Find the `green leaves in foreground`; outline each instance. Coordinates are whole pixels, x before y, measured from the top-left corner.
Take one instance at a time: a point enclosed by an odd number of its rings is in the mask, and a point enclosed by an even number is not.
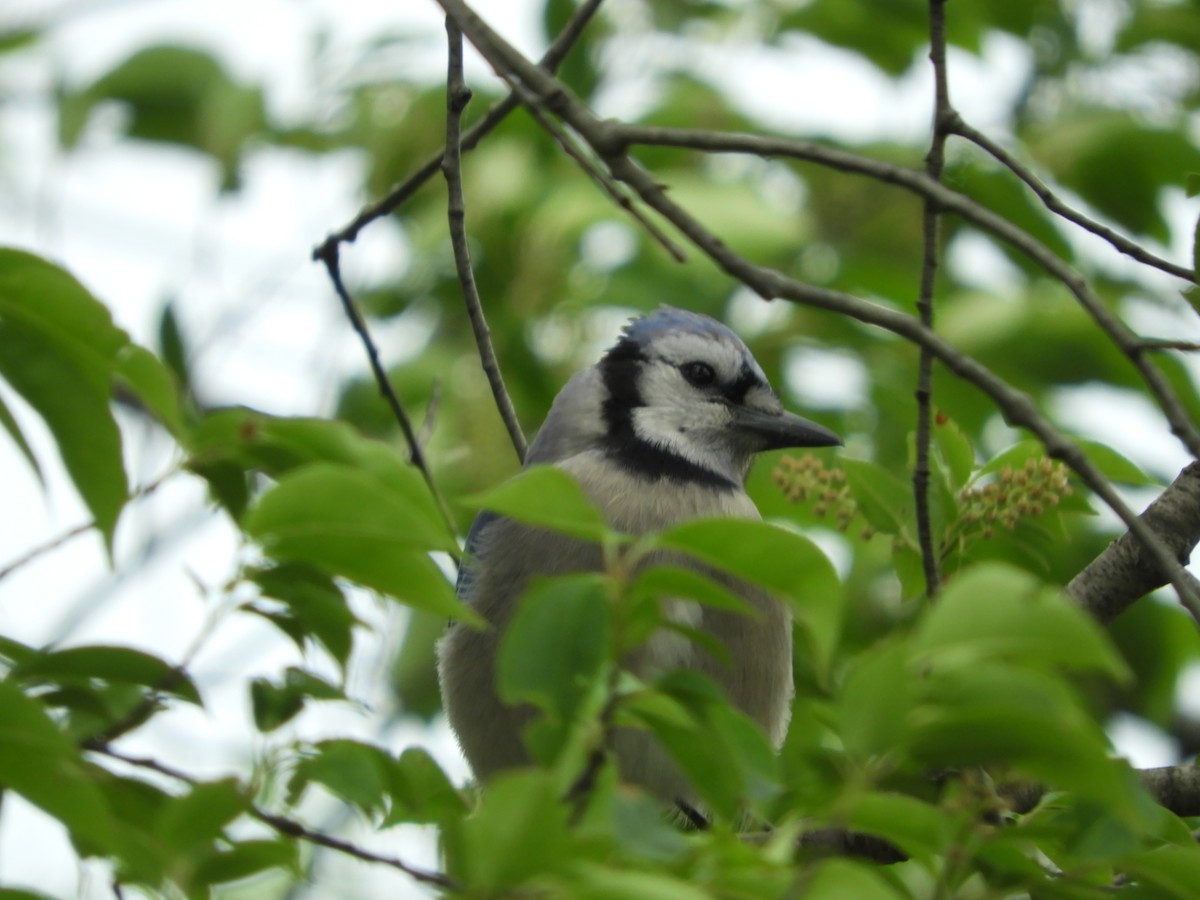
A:
[[[131,343],[127,334],[115,325],[108,309],[66,271],[31,253],[0,247],[0,376],[38,413],[53,436],[67,472],[109,546],[127,494],[121,436],[110,406],[115,383],[126,389],[171,432],[179,435],[185,427],[184,414],[172,374],[151,353]],[[0,402],[0,422],[36,470],[41,470],[13,414]]]
[[[247,512],[242,523],[245,532],[258,541],[272,558],[284,563],[306,563],[419,608],[474,621],[474,615],[457,601],[447,577],[429,555],[434,551],[452,552],[458,549],[447,528],[440,522],[428,490],[414,468],[398,465],[382,474],[347,465],[319,462],[290,471]]]

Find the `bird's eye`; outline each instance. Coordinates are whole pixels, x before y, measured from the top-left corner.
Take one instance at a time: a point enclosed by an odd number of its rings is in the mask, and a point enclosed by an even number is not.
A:
[[[705,387],[711,385],[715,380],[716,374],[712,366],[704,362],[695,361],[681,365],[680,370],[687,381],[692,385],[698,387]]]

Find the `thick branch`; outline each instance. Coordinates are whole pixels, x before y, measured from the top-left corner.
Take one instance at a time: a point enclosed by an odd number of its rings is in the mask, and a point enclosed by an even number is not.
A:
[[[910,316],[847,294],[795,281],[772,269],[758,266],[733,252],[685,210],[671,200],[652,175],[624,152],[629,131],[618,123],[601,120],[582,105],[560,82],[531,63],[501,38],[462,0],[437,0],[447,14],[453,16],[476,47],[502,77],[522,81],[543,107],[557,113],[608,163],[613,175],[633,188],[646,204],[658,211],[722,269],[766,299],[782,298],[841,314],[885,329],[928,349],[948,369],[981,389],[991,398],[1010,424],[1027,428],[1042,442],[1051,457],[1062,460],[1121,518],[1171,576],[1171,582],[1182,597],[1194,602],[1196,591],[1172,554],[1139,519],[1077,445],[1065,438],[1038,410],[1028,395],[1013,388],[980,363],[955,348]],[[987,211],[917,172],[904,177],[924,186],[926,190],[967,205],[981,215]],[[1024,233],[994,214],[986,213],[1018,236]],[[1200,451],[1200,434],[1195,445]]]
[[[1108,623],[1141,597],[1169,582],[1168,574],[1130,533],[1126,532],[1078,574],[1067,587],[1067,592],[1101,622]],[[1200,540],[1200,462],[1193,462],[1184,468],[1173,482],[1139,517],[1181,564],[1186,563],[1193,549]]]

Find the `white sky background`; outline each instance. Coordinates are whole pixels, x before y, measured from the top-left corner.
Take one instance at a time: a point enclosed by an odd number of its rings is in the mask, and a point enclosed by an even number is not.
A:
[[[201,343],[196,376],[211,401],[251,405],[278,414],[328,414],[339,377],[362,368],[361,351],[344,321],[322,268],[309,262],[310,247],[358,211],[361,165],[353,153],[320,157],[268,149],[249,155],[240,194],[217,200],[214,166],[192,152],[121,143],[113,122],[97,121],[81,150],[65,159],[55,149],[53,110],[36,100],[56,79],[85,84],[142,45],[177,42],[216,51],[239,79],[265,82],[272,115],[303,120],[328,93],[328,74],[307,71],[311,45],[321,31],[348,55],[371,34],[411,30],[415,37],[406,66],[439,78],[445,60],[442,21],[433,0],[348,4],[334,0],[143,0],[54,4],[0,0],[0,20],[58,22],[39,50],[0,58],[0,83],[18,90],[0,108],[0,242],[33,250],[63,264],[113,309],[117,321],[142,343],[151,344],[163,297],[177,297],[187,336]],[[208,511],[199,481],[182,476],[128,510],[118,532],[116,572],[109,570],[95,536],[79,538],[0,582],[0,631],[27,642],[115,642],[143,648],[174,661],[183,658],[214,613],[222,584],[235,571],[241,548],[220,515]],[[853,57],[806,44],[774,53],[730,49],[697,62],[729,71],[729,92],[770,127],[805,135],[914,136],[926,133],[929,103],[922,72],[894,90]],[[121,744],[131,752],[157,756],[205,778],[240,769],[275,743],[257,738],[248,720],[246,681],[299,660],[292,645],[246,615],[220,615],[191,667],[207,702],[207,710],[179,709]],[[44,494],[7,438],[0,443],[0,567],[88,518],[57,464],[56,453],[40,422],[7,392],[49,475]],[[77,867],[61,829],[10,794],[0,818],[0,886],[27,886],[55,896],[112,897],[103,865]],[[376,739],[385,705],[388,655],[404,625],[402,611],[359,597],[358,609],[380,635],[360,631],[348,689],[365,706],[317,708],[301,716],[292,732],[309,738],[335,734]],[[952,54],[954,100],[978,126],[991,128],[1021,73],[1024,50],[1017,42],[996,40],[981,60]],[[1109,398],[1079,395],[1069,405],[1093,433],[1169,476],[1186,458],[1167,443],[1130,442],[1132,418],[1113,419]],[[317,875],[337,891],[311,889],[308,896],[416,898],[427,894],[403,876],[325,855]],[[543,50],[535,0],[478,0],[477,10],[532,56]],[[405,251],[390,228],[379,222],[343,252],[349,275],[397,271]],[[175,463],[165,443],[134,428],[126,434],[131,480],[147,484]],[[437,866],[433,837],[418,828],[354,838],[417,865]],[[420,742],[459,778],[467,772],[444,725],[429,731],[410,727],[386,736],[392,750]],[[644,40],[626,49],[621,68],[647,71],[677,46]],[[635,78],[608,94],[606,115],[635,107],[648,89]],[[1166,750],[1141,741],[1127,743],[1145,765],[1164,761]],[[994,258],[968,247],[969,266],[1002,275]],[[385,358],[397,358],[401,338],[381,332]],[[150,550],[154,560],[127,580],[119,574]],[[487,71],[472,57],[467,78],[477,85]],[[317,805],[310,810],[314,825],[335,810]]]

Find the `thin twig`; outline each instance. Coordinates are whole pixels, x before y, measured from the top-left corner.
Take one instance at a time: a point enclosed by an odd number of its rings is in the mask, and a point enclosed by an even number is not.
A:
[[[206,643],[215,632],[218,625],[232,608],[227,604],[221,604],[214,608],[185,651],[178,664],[174,666],[155,683],[137,705],[122,717],[81,742],[84,749],[106,746],[143,725],[160,710],[166,693],[171,691],[187,677],[187,670]]]
[[[1197,605],[1195,590],[1172,555],[1138,517],[1078,446],[1064,437],[1038,410],[1029,395],[1017,390],[980,363],[957,349],[909,315],[841,292],[795,281],[772,269],[756,265],[733,252],[686,211],[671,200],[653,176],[624,152],[630,131],[620,124],[599,119],[578,101],[561,82],[537,68],[500,37],[462,0],[437,0],[495,69],[518,77],[536,98],[561,117],[607,162],[613,175],[633,188],[646,204],[655,209],[723,270],[765,298],[780,298],[831,311],[887,330],[929,349],[944,366],[988,395],[1011,424],[1028,428],[1043,444],[1050,456],[1063,461],[1121,518],[1163,568],[1180,596]],[[931,181],[922,173],[908,170],[905,181],[917,184],[940,200],[943,196],[981,216],[987,210]],[[1006,233],[1024,236],[1020,229],[989,213],[1003,224]]]
[[[542,112],[535,98],[531,98],[519,81],[507,81],[514,95],[521,99],[529,113],[558,144],[563,151],[624,211],[628,214],[678,263],[686,262],[686,256],[676,243],[671,240],[661,228],[636,206],[631,197],[580,148],[560,126]]]
[[[413,867],[397,857],[379,854],[338,838],[315,831],[293,819],[268,812],[252,804],[246,809],[249,815],[281,834],[334,850],[363,861],[387,866],[402,872],[419,882],[433,885],[449,890],[458,890],[458,884],[446,874]],[[189,785],[197,784],[198,780],[189,774],[149,757],[132,756],[104,744],[87,749],[134,767],[152,771]]]
[[[80,536],[96,526],[95,519],[73,527],[39,545],[32,548],[0,569],[0,581],[21,568],[31,563],[44,555],[57,549],[74,538]],[[130,494],[129,501],[143,498],[150,495],[170,477],[179,472],[180,468],[173,468]]]
[[[324,259],[331,245],[353,242],[364,227],[398,208],[422,186],[441,170],[444,148],[431,156],[415,171],[401,182],[393,186],[384,197],[361,210],[351,222],[329,236],[313,252],[313,260]],[[586,0],[575,12],[542,58],[539,64],[548,72],[555,72],[602,4],[603,0]],[[512,94],[490,107],[483,117],[463,134],[460,144],[462,152],[469,152],[519,105],[517,97]]]
[[[917,402],[916,453],[912,479],[918,540],[921,552],[927,597],[935,596],[939,587],[940,577],[929,503],[930,457],[932,434],[932,383],[933,355],[928,348],[922,347],[919,354],[918,375],[915,397]],[[947,135],[945,119],[950,107],[947,71],[944,8],[945,0],[929,0],[930,42],[929,57],[933,67],[935,100],[930,148],[926,157],[926,174],[933,181],[940,182],[944,163]],[[940,259],[940,207],[931,198],[925,198],[923,209],[923,256],[920,289],[917,308],[922,325],[931,332],[934,327],[934,296]]]
[[[1148,351],[1167,351],[1196,352],[1200,351],[1200,342],[1166,339],[1144,338],[1139,342],[1141,349]]]
[[[359,312],[342,279],[338,247],[335,243],[323,245],[319,259],[326,266],[327,272],[347,316],[365,349],[374,378],[401,429],[408,447],[411,462],[421,473],[451,534],[457,533],[452,515],[435,482],[407,412],[391,384],[380,358],[378,350],[364,320]],[[450,554],[457,564],[458,558],[456,554]]]
[[[461,115],[472,95],[463,78],[463,54],[462,33],[451,17],[447,17],[448,56],[446,144],[442,168],[448,187],[448,219],[455,263],[482,366],[490,386],[497,409],[505,425],[519,461],[523,462],[527,451],[527,443],[502,376],[473,273],[465,227],[465,202],[462,188],[460,138]]]
[[[1190,269],[1159,257],[1107,226],[1092,219],[1068,205],[1027,167],[1019,161],[997,142],[965,122],[959,113],[955,112],[947,120],[946,126],[949,131],[975,144],[1007,168],[1030,188],[1050,211],[1105,240],[1119,252],[1137,261],[1187,281],[1197,282],[1197,274]]]
[[[0,569],[0,581],[14,572],[44,555],[51,552],[65,544],[72,539],[85,533],[95,527],[95,520],[77,525],[58,535],[32,548],[22,555]]]
[[[433,434],[435,427],[442,397],[441,381],[435,377],[430,384],[429,398],[425,415],[417,434],[418,443],[422,448],[426,447]]]

